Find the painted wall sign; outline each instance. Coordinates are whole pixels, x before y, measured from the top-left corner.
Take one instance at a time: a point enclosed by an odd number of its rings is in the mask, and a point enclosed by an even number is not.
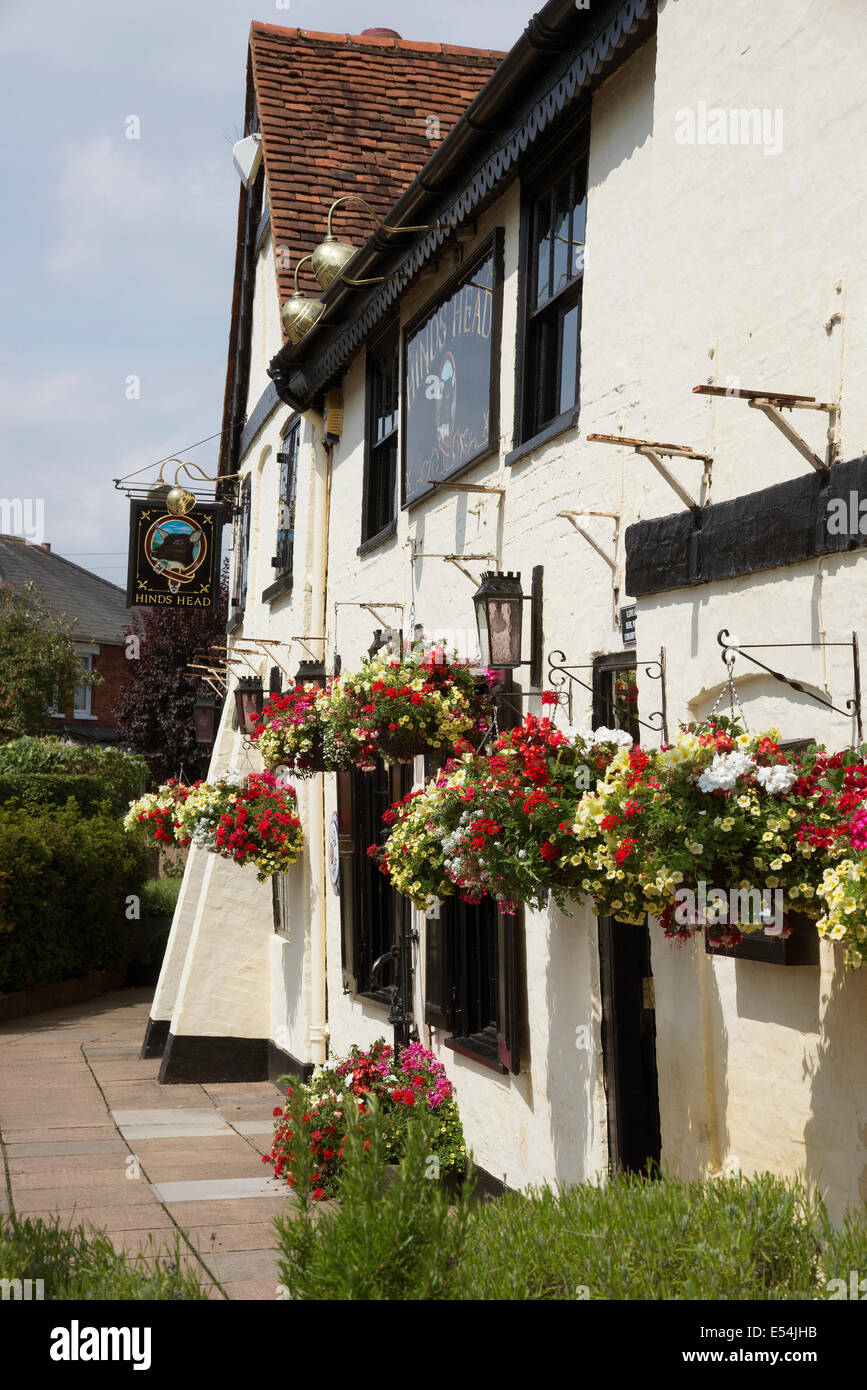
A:
[[[165,511],[161,503],[143,499],[133,499],[131,503],[127,595],[127,606],[201,607],[206,609],[216,605],[219,595],[221,534],[223,511],[221,504],[199,504],[186,515],[173,515]]]
[[[637,608],[635,604],[621,607],[620,612],[621,634],[624,645],[635,645],[637,640],[636,635],[636,620]]]
[[[432,485],[454,474],[498,445],[497,379],[501,280],[501,236],[497,233],[478,257],[447,284],[435,300],[404,333],[403,495],[404,505],[429,492]]]

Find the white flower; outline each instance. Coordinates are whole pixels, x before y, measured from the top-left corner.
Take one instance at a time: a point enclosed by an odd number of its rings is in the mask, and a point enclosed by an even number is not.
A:
[[[715,753],[711,766],[702,773],[698,780],[698,786],[704,792],[709,793],[717,789],[728,790],[733,789],[738,779],[753,770],[755,766],[754,760],[741,751],[736,750],[729,753]]]
[[[787,794],[797,779],[797,773],[790,767],[783,765],[775,765],[768,767],[759,767],[756,771],[756,779],[766,792],[770,794]]]
[[[599,727],[591,734],[591,741],[598,744],[611,743],[624,747],[632,747],[633,743],[632,735],[623,730]]]

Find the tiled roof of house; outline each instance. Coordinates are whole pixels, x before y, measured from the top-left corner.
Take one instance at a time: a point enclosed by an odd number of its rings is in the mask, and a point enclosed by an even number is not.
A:
[[[313,249],[325,236],[328,208],[338,196],[354,192],[366,199],[382,219],[505,56],[498,52],[400,39],[381,34],[358,35],[322,33],[253,22],[250,34],[252,69],[260,121],[281,305],[290,296],[296,260]],[[360,247],[375,228],[365,211],[350,204],[337,210],[332,228],[337,236]],[[303,268],[298,283],[309,292],[316,292],[316,281],[306,277]],[[277,253],[279,246],[289,248],[291,269]]]
[[[124,629],[134,625],[135,617],[126,605],[126,595],[124,590],[41,546],[18,537],[2,534],[0,538],[0,584],[20,592],[28,581],[34,581],[51,610],[78,620],[72,638],[77,641],[116,644],[122,643]]]

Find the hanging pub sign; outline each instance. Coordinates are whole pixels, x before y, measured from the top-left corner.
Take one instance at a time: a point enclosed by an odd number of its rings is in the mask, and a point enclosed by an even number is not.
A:
[[[502,276],[502,232],[498,228],[469,266],[463,267],[407,328],[404,335],[403,505],[423,497],[435,484],[460,471],[499,445],[497,371],[499,364],[500,311]]]
[[[223,508],[221,503],[199,503],[185,514],[172,514],[167,511],[162,500],[133,499],[131,503],[127,595],[128,607],[149,606],[188,608],[214,608],[218,602],[220,577],[220,549]]]

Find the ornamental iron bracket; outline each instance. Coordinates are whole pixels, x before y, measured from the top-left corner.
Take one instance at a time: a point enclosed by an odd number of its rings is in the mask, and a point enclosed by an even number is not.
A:
[[[596,663],[567,665],[564,651],[556,650],[548,653],[548,685],[559,693],[566,686],[567,712],[570,725],[573,721],[573,685],[577,685],[588,691],[596,699],[601,699],[612,718],[616,718],[617,711],[613,700],[602,693],[599,689],[580,678],[575,672],[596,669]],[[656,661],[647,663],[636,660],[631,664],[628,658],[624,661],[624,669],[633,664],[637,670],[641,668],[646,678],[660,681],[660,709],[649,714],[646,720],[636,717],[636,722],[642,727],[661,735],[663,745],[668,743],[666,672],[666,654],[663,646]]]
[[[733,663],[731,653],[740,655],[776,680],[817,703],[835,712],[855,719],[859,744],[863,738],[862,721],[859,649],[857,633],[853,631],[850,642],[826,642],[822,641],[790,643],[778,642],[758,644],[741,644],[736,638],[732,638],[728,630],[724,628],[717,633],[717,640],[722,650],[722,660],[729,669]],[[854,696],[845,701],[845,708],[840,708],[827,699],[811,690],[802,683],[775,670],[750,654],[751,650],[777,648],[794,648],[799,647],[819,648],[846,647],[852,652]]]

